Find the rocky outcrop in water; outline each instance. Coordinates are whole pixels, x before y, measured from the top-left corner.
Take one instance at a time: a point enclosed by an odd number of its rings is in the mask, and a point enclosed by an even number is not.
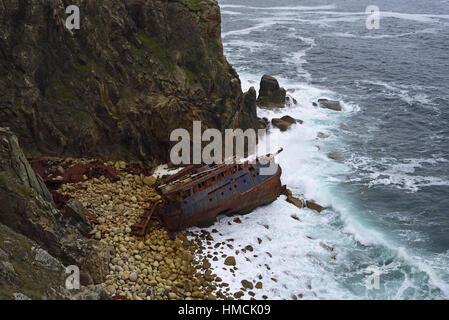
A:
[[[289,129],[291,125],[298,123],[300,124],[304,123],[302,122],[304,121],[295,119],[290,116],[287,115],[280,118],[273,118],[272,120],[272,124],[276,127],[280,129],[281,131],[285,131]]]
[[[335,100],[321,99],[318,100],[318,105],[322,108],[330,109],[336,111],[341,111],[342,109],[340,102]]]
[[[168,160],[169,134],[175,128],[192,128],[192,120],[201,120],[204,128],[257,128],[255,90],[243,95],[237,73],[222,54],[220,9],[215,0],[127,0],[77,1],[81,14],[80,29],[68,30],[65,26],[65,2],[41,0],[0,0],[0,126],[8,126],[18,135],[20,142],[27,154],[33,156],[44,155],[120,159]]]
[[[277,79],[273,77],[268,75],[264,75],[261,80],[260,85],[259,95],[257,99],[257,106],[270,109],[275,108],[281,108],[285,107],[286,99],[286,90],[283,88],[281,88]]]

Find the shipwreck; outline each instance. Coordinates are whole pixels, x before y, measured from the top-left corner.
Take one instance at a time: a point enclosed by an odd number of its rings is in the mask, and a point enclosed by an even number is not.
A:
[[[143,237],[147,232],[151,218],[156,218],[170,231],[181,230],[190,226],[206,227],[212,225],[219,214],[246,214],[258,207],[273,202],[286,190],[286,186],[281,184],[280,178],[282,173],[281,167],[277,164],[275,172],[271,174],[261,173],[262,169],[273,163],[275,155],[279,154],[282,150],[281,148],[277,153],[268,155],[241,163],[227,163],[208,165],[191,165],[166,179],[157,189],[161,197],[159,201],[154,202],[146,209],[139,222],[132,227],[132,233],[136,236]]]

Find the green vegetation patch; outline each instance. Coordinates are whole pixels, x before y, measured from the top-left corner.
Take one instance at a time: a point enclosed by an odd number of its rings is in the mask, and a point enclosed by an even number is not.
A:
[[[13,176],[9,171],[0,171],[0,188],[1,188],[5,190],[9,190],[17,194],[19,194],[26,197],[27,196],[31,193],[31,189],[29,187],[19,183],[16,180]]]
[[[86,121],[90,119],[89,115],[85,112],[84,111],[80,111],[75,114],[75,119],[77,119],[79,121]]]
[[[87,73],[91,71],[93,66],[93,61],[90,59],[88,59],[86,64],[84,65],[79,65],[78,67],[78,71],[82,73]]]
[[[74,95],[62,82],[55,80],[53,80],[54,87],[56,95],[59,96],[60,96],[66,99],[76,101],[77,99]]]
[[[164,50],[155,40],[147,38],[143,33],[144,32],[139,32],[137,36],[138,39],[143,43],[145,47],[155,53],[158,59],[167,67],[171,70],[174,68],[165,51]],[[135,52],[139,55],[140,55],[139,51]],[[139,50],[138,48],[132,49],[135,50],[135,49]]]
[[[189,84],[192,85],[195,83],[196,83],[197,79],[196,75],[187,68],[188,67],[183,66],[182,68],[184,71],[188,80]]]
[[[182,3],[188,7],[192,10],[197,11],[205,9],[206,7],[205,3],[201,0],[178,0]]]

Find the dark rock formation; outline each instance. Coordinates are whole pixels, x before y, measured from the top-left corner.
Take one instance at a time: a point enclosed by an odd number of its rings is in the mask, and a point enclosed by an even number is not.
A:
[[[284,88],[280,88],[279,84],[276,78],[268,75],[264,75],[261,80],[260,85],[259,95],[257,99],[257,106],[264,108],[280,108],[285,107],[286,99],[286,91]]]
[[[31,240],[45,250],[37,249],[32,252],[41,265],[57,265],[49,256],[50,255],[58,259],[63,265],[78,265],[85,280],[85,284],[96,283],[103,281],[108,269],[110,249],[99,242],[82,237],[75,227],[66,226],[60,221],[59,212],[55,207],[50,194],[42,180],[31,168],[19,146],[17,137],[8,129],[0,128],[0,225],[4,225]]]
[[[298,123],[302,124],[302,120],[297,120],[287,115],[288,116],[284,116],[281,118],[273,118],[272,120],[272,124],[277,127],[282,131],[286,131],[290,126],[296,123]]]
[[[72,4],[64,1],[32,0],[0,0],[0,126],[9,126],[17,135],[28,156],[95,157],[119,159],[169,160],[170,132],[177,127],[191,129],[193,120],[201,120],[204,128],[258,128],[255,105],[255,90],[243,96],[239,76],[223,56],[220,9],[215,0],[128,0],[76,1],[81,11],[80,30],[68,30],[65,26],[65,5]]]
[[[341,111],[342,109],[341,105],[339,101],[324,99],[320,99],[318,100],[318,104],[321,108],[325,108],[330,109],[336,111]]]
[[[257,128],[262,129],[268,129],[269,125],[269,121],[268,118],[264,117],[262,118],[258,118],[259,127]]]

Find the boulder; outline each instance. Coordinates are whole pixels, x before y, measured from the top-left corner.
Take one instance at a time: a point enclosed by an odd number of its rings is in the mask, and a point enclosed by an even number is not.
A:
[[[299,199],[293,196],[291,190],[287,189],[286,190],[284,194],[287,198],[286,201],[294,205],[300,209],[303,208],[303,202]]]
[[[257,105],[262,108],[272,109],[275,108],[281,108],[285,107],[286,99],[286,90],[283,88],[281,88],[277,79],[273,77],[268,75],[264,75],[261,80],[260,85],[259,95],[257,99]]]
[[[225,265],[230,266],[234,266],[236,265],[236,261],[235,258],[236,257],[230,256],[226,258],[224,262]]]
[[[290,126],[296,123],[303,123],[302,120],[297,120],[287,115],[288,116],[284,116],[281,118],[273,118],[271,123],[282,131],[286,131]]]
[[[268,129],[269,125],[269,120],[265,117],[261,118],[258,118],[258,125],[259,123],[258,128],[261,129]]]
[[[90,224],[90,222],[86,216],[85,213],[83,205],[81,202],[75,199],[70,199],[67,203],[65,209],[65,213],[70,216],[73,220],[77,222],[81,222],[86,224]]]
[[[311,209],[312,210],[317,211],[319,214],[324,208],[322,206],[312,201],[307,200],[306,203],[307,208]]]
[[[339,101],[334,100],[322,99],[318,99],[318,104],[321,108],[325,108],[330,109],[336,111],[341,111],[342,109],[342,107]]]

